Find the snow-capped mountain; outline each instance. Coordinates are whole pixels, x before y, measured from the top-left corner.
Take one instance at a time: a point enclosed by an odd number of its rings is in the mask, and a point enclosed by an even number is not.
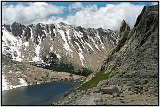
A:
[[[104,58],[105,59],[107,54],[111,48],[113,48],[118,41],[118,39],[117,32],[109,29],[105,29],[99,28],[98,29],[90,28],[85,29],[80,26],[77,27],[63,23],[45,24],[39,23],[26,26],[19,23],[14,22],[12,25],[3,25],[2,28],[2,54],[4,54],[12,58],[13,60],[25,62],[39,62],[44,63],[44,57],[49,57],[49,53],[53,52],[56,56],[58,59],[67,61],[75,65],[81,66],[92,69],[94,71],[98,69],[101,65]]]

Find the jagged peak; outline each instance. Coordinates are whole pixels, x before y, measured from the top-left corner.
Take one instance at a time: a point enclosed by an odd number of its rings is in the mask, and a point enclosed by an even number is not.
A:
[[[128,24],[127,24],[125,20],[122,20],[120,28],[120,33],[124,32],[125,31],[130,30],[130,28]]]

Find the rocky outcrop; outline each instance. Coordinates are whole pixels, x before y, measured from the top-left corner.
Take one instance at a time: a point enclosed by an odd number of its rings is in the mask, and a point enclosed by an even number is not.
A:
[[[132,30],[132,31],[127,34],[128,38],[123,47],[117,52],[112,55],[111,56],[110,61],[107,62],[104,69],[110,69],[113,71],[112,72],[108,81],[108,84],[117,85],[121,85],[125,84],[130,85],[134,87],[134,84],[139,85],[146,87],[150,90],[151,87],[155,89],[155,93],[157,93],[158,83],[157,84],[158,78],[158,17],[158,13],[156,7],[158,8],[158,6],[152,6],[148,7],[144,7],[143,11],[142,12],[139,16],[140,17],[141,15],[141,19],[137,18],[137,21],[135,26]]]
[[[112,55],[120,50],[124,45],[126,41],[129,37],[128,36],[129,31],[130,33],[130,28],[128,24],[123,20],[121,23],[119,34],[119,39],[117,45],[112,49],[111,50],[107,57],[108,58],[103,61],[103,65],[101,67],[101,72],[104,68],[105,70],[105,67],[107,64],[111,59]]]
[[[131,31],[129,29],[124,21],[121,27],[120,34],[120,39],[117,45],[111,52],[108,56],[107,60],[105,60],[102,67],[100,72],[111,71],[108,79],[99,82],[97,86],[84,91],[85,90],[77,90],[68,95],[66,99],[61,100],[55,104],[64,105],[62,104],[68,105],[66,104],[73,105],[78,103],[76,102],[83,102],[82,98],[87,97],[92,99],[92,103],[96,105],[158,105],[158,49],[158,5],[154,6],[145,6],[141,13],[138,17],[135,25]],[[117,93],[118,94],[114,94],[113,86],[118,86]],[[85,103],[81,103],[80,105],[87,104]],[[104,86],[108,86],[105,89]],[[78,97],[72,97],[78,95]]]
[[[110,86],[106,87],[107,86],[103,87],[100,89],[100,93],[101,92],[104,94],[111,94],[111,95],[115,93],[119,93],[119,90],[117,86]]]
[[[11,31],[13,35],[20,37],[22,36],[23,30],[25,27],[26,26],[22,25],[19,23],[14,22],[11,26]],[[10,31],[10,30],[9,29],[9,31]]]
[[[130,27],[129,26],[125,21],[124,19],[121,23],[120,30],[119,32],[121,33],[125,31],[130,30]]]

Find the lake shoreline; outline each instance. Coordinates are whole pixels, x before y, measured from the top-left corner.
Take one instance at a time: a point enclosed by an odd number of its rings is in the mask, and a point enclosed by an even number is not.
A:
[[[40,84],[47,83],[52,83],[50,82],[54,83],[60,81],[80,81],[80,82],[85,80],[85,77],[83,76],[72,74],[64,72],[42,72],[44,73],[40,73],[39,76],[38,78],[38,76],[31,78],[30,76],[20,77],[15,78],[16,81],[14,82],[13,83],[14,79],[12,82],[11,80],[8,75],[7,77],[5,73],[2,73],[2,92],[6,90],[9,90],[24,86],[28,86]],[[43,76],[44,74],[47,75],[48,73],[48,76]]]
[[[61,80],[57,81],[47,82],[40,83],[29,85],[21,85],[15,86],[11,86],[12,88],[4,90],[3,89],[2,87],[2,92],[7,91],[9,91],[10,89],[10,91],[17,88],[26,87],[34,86],[38,85],[49,84],[53,84],[59,82],[75,82],[80,84],[81,81],[75,80]]]
[[[11,90],[7,90],[2,92],[2,105],[51,105],[52,102],[57,101],[62,97],[70,90],[74,89],[80,85],[80,83],[75,81],[60,81],[58,82],[46,83],[34,85],[32,85],[16,88]]]

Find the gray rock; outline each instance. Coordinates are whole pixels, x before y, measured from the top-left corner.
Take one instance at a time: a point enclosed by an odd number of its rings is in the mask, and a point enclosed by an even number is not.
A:
[[[104,94],[108,94],[119,93],[119,90],[117,86],[111,86],[107,87],[102,87],[100,91]]]
[[[99,93],[100,92],[100,88],[98,87],[94,87],[92,90],[93,93]]]

